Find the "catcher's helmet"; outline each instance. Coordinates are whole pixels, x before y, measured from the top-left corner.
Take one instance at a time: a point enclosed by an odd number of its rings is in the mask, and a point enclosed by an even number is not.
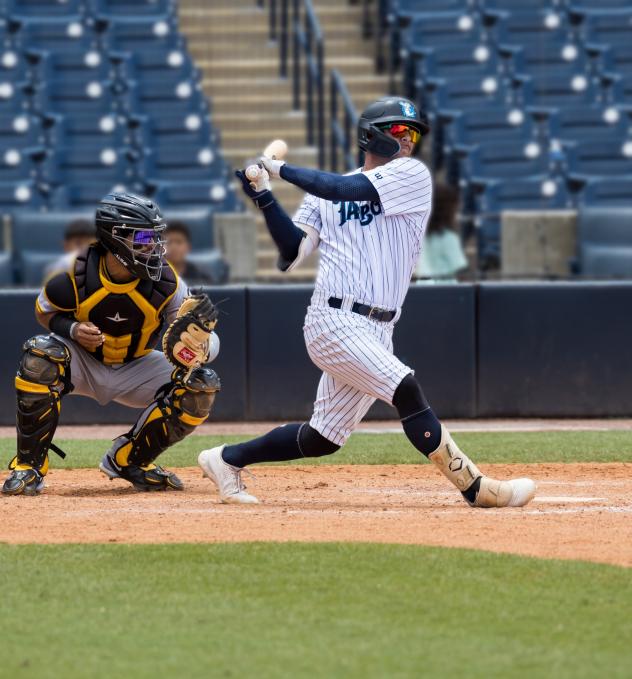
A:
[[[160,280],[164,261],[165,241],[162,236],[166,227],[166,223],[157,205],[146,198],[126,193],[113,193],[105,196],[98,205],[96,212],[96,228],[98,241],[109,251],[132,273],[142,279]]]
[[[389,136],[380,130],[379,126],[396,123],[408,125],[418,130],[422,137],[431,130],[425,113],[421,111],[409,100],[402,97],[388,96],[371,103],[362,113],[358,122],[358,145],[363,151],[367,151],[379,156],[390,158],[399,152],[400,146],[396,139]]]

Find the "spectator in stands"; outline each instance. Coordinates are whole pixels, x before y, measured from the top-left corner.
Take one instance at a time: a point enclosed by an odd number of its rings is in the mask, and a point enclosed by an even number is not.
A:
[[[56,259],[47,266],[44,271],[44,279],[45,281],[59,272],[67,270],[78,251],[85,247],[96,240],[96,231],[94,223],[85,219],[76,219],[69,223],[65,230],[63,240],[63,250],[65,254]]]
[[[180,277],[189,285],[204,284],[212,283],[211,278],[191,262],[187,258],[191,250],[191,237],[189,227],[183,222],[177,221],[170,222],[165,230],[166,246],[166,258],[173,266]]]
[[[455,280],[458,273],[462,271],[468,267],[468,261],[463,249],[459,235],[456,231],[456,218],[459,202],[459,195],[457,189],[447,184],[437,183],[434,189],[432,213],[427,228],[422,249],[415,270],[415,277],[427,279]]]

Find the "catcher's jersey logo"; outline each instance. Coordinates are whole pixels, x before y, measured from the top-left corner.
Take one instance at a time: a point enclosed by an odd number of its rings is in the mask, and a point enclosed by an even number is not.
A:
[[[129,320],[128,318],[124,318],[120,316],[118,311],[117,311],[114,317],[106,317],[108,320],[112,320],[114,322],[123,322]]]

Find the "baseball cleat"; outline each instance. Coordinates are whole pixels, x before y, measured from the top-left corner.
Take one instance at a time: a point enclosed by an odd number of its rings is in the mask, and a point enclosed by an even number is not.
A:
[[[202,451],[198,457],[198,463],[203,471],[203,475],[213,481],[218,489],[221,503],[250,504],[258,503],[258,499],[252,495],[246,492],[246,487],[242,481],[241,474],[244,470],[230,465],[223,460],[222,455],[225,445]]]
[[[35,469],[30,468],[14,469],[4,482],[2,489],[2,493],[9,496],[20,495],[33,496],[39,494],[45,485],[43,476]]]
[[[481,479],[480,487],[475,500],[473,503],[468,502],[469,506],[487,508],[510,507],[522,507],[529,503],[535,495],[537,487],[534,481],[528,478],[520,478],[507,481],[499,481],[483,476]]]
[[[176,490],[183,490],[184,486],[180,479],[173,473],[153,463],[145,467],[135,465],[119,466],[107,453],[102,459],[99,465],[99,469],[112,480],[116,478],[120,478],[129,482],[139,491],[157,491],[166,490],[170,488]]]

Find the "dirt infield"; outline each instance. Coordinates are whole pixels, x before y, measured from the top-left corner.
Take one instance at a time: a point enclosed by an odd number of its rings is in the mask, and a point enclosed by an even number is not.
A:
[[[480,465],[488,474],[503,477],[529,475],[538,482],[539,492],[532,504],[523,509],[471,510],[431,465],[256,467],[256,479],[249,481],[250,490],[263,501],[259,506],[235,506],[219,505],[214,489],[196,467],[177,470],[186,485],[185,492],[138,493],[122,481],[109,481],[96,470],[52,470],[47,477],[48,488],[38,497],[1,498],[0,542],[17,543],[117,542],[133,543],[257,541],[361,541],[465,547],[540,557],[589,560],[632,567],[632,464],[536,464],[532,465]]]

